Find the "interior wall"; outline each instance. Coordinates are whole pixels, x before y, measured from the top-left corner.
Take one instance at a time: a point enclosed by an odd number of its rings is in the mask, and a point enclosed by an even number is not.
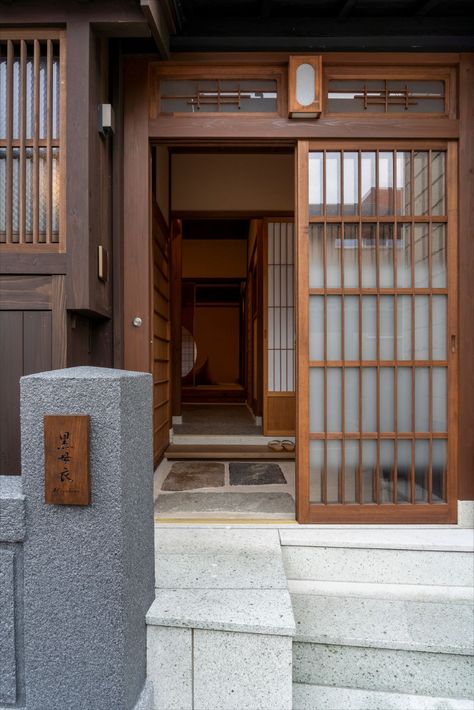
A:
[[[194,335],[197,347],[196,370],[206,365],[206,372],[209,380],[208,384],[231,383],[239,383],[240,351],[240,310],[238,305],[223,305],[221,306],[197,306],[194,315]]]
[[[169,190],[170,186],[169,182],[169,152],[167,147],[159,145],[155,147],[156,155],[156,182],[155,195],[157,203],[167,225],[169,225]]]
[[[223,154],[178,153],[171,156],[172,211],[254,211],[257,215],[267,211],[294,211],[294,155],[280,154]]]
[[[246,278],[247,244],[245,240],[234,240],[230,239],[218,240],[184,239],[182,243],[182,278]]]

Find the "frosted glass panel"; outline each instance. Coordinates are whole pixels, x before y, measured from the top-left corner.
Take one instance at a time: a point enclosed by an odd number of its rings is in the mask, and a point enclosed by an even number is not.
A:
[[[309,336],[309,354],[310,360],[315,361],[324,360],[324,296],[310,296],[310,303]]]
[[[433,360],[447,360],[447,296],[435,295],[432,298],[432,356]]]
[[[432,215],[445,215],[446,213],[445,201],[446,187],[445,152],[441,151],[432,151],[431,178],[432,200]]]
[[[345,368],[344,373],[345,387],[344,410],[345,431],[353,433],[359,432],[359,368]]]
[[[327,358],[329,361],[342,360],[342,348],[341,325],[342,327],[341,310],[342,300],[340,296],[327,296]]]
[[[411,254],[411,225],[407,224],[399,224],[397,227],[396,256],[397,262],[397,286],[401,288],[407,288],[411,287],[411,263],[412,259]]]
[[[329,440],[327,443],[327,496],[328,502],[337,502],[339,497],[339,480],[342,464],[341,442],[337,440]]]
[[[310,216],[317,216],[323,214],[323,152],[313,152],[309,154],[308,168],[309,188],[309,212]]]
[[[376,307],[376,296],[362,296],[362,359],[367,360],[376,360],[377,356],[377,352]]]
[[[341,286],[341,225],[337,224],[327,224],[326,229],[326,252],[327,256],[326,273],[326,284],[328,288],[336,288]]]
[[[358,268],[358,224],[344,224],[344,238],[343,261],[344,283],[344,288],[357,288],[359,279]]]
[[[302,106],[309,106],[315,101],[315,70],[313,66],[307,63],[303,63],[298,66],[296,70],[296,101]]]
[[[355,152],[344,152],[344,176],[343,180],[344,194],[344,198],[343,215],[356,215],[358,211],[358,154]]]
[[[414,153],[414,215],[424,215],[428,214],[428,151],[420,151]]]
[[[429,432],[429,368],[415,368],[415,432]]]
[[[376,417],[377,411],[377,372],[375,368],[362,368],[362,431],[366,433],[377,431],[377,421]]]
[[[380,501],[383,503],[390,503],[393,499],[392,479],[394,467],[394,442],[391,440],[380,440],[380,476],[379,480],[380,492]]]
[[[345,464],[344,487],[345,485],[344,495],[346,503],[352,503],[356,502],[356,488],[357,474],[359,463],[359,442],[352,440],[346,440],[344,444]]]
[[[429,296],[415,296],[415,359],[428,360],[429,358]]]
[[[327,422],[328,432],[341,432],[342,429],[341,424],[341,389],[342,381],[341,368],[327,368]]]
[[[376,285],[376,278],[377,274],[376,267],[376,225],[369,223],[362,223],[362,252],[361,256],[362,268],[362,287],[367,288],[374,288]]]
[[[428,224],[420,223],[414,224],[414,251],[415,273],[415,288],[427,288],[429,285],[429,271]]]
[[[324,467],[324,442],[314,440],[310,442],[310,500],[317,503],[322,501],[321,490],[322,474]]]
[[[380,296],[379,307],[380,360],[394,360],[394,296]]]
[[[363,216],[375,215],[376,197],[376,157],[375,152],[367,152],[363,151],[361,155],[361,211]]]
[[[362,467],[361,474],[363,490],[363,498],[364,502],[373,502],[374,498],[373,481],[376,470],[377,462],[377,445],[375,441],[367,440],[362,442]]]
[[[393,152],[379,152],[379,164],[378,179],[379,183],[378,188],[378,215],[388,215],[393,214]]]
[[[344,301],[344,347],[345,351],[344,356],[345,360],[353,361],[359,359],[359,296],[345,296]]]
[[[446,500],[445,484],[447,472],[447,442],[444,440],[433,440],[432,445],[432,498],[433,502],[442,502]]]
[[[310,431],[313,433],[320,433],[324,432],[324,370],[321,368],[310,368]]]
[[[397,423],[398,431],[403,433],[412,431],[412,368],[400,367],[397,370]]]
[[[326,213],[328,216],[341,214],[341,152],[326,152]]]
[[[381,223],[379,226],[379,286],[382,288],[392,288],[394,284],[394,269],[393,265],[394,251],[394,245],[393,241],[394,233],[394,225],[389,223]]]
[[[411,499],[410,495],[412,462],[412,442],[407,440],[399,440],[397,444],[397,499],[398,503],[408,503]]]
[[[432,427],[434,432],[447,432],[448,425],[447,420],[447,368],[433,367],[432,370]]]
[[[396,176],[397,181],[396,200],[396,215],[411,215],[412,212],[411,207],[411,154],[408,150],[407,152],[397,152],[396,157]]]
[[[432,288],[446,288],[447,284],[447,262],[446,239],[446,224],[432,224]]]
[[[324,249],[323,232],[324,228],[322,224],[311,224],[310,229],[309,256],[310,261],[309,266],[309,288],[323,288],[324,284]]]
[[[383,432],[393,432],[395,428],[394,423],[394,368],[382,368],[380,370],[380,430]]]
[[[412,360],[412,297],[408,296],[397,296],[397,359],[402,360]]]
[[[429,442],[426,440],[415,440],[415,499],[417,503],[427,502],[428,496],[427,497],[429,467]]]

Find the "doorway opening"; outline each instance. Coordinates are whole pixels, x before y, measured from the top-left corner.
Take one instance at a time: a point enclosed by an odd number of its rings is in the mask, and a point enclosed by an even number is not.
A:
[[[161,519],[206,517],[273,519],[295,519],[295,405],[294,253],[293,218],[294,171],[293,154],[287,151],[250,152],[185,151],[157,145],[154,149],[152,197],[154,218],[153,226],[165,239],[152,235],[155,253],[153,283],[154,302],[153,359],[155,391],[155,437],[157,514]],[[166,254],[166,269],[161,268]]]

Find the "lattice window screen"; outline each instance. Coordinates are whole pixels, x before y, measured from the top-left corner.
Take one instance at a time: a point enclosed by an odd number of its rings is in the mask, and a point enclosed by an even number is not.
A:
[[[293,223],[281,222],[268,223],[268,276],[267,307],[268,329],[268,391],[277,392],[293,392],[295,388],[295,330],[294,307],[294,228]]]

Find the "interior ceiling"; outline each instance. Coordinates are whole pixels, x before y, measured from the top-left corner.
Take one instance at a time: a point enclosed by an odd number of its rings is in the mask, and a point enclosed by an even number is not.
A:
[[[177,33],[171,37],[171,51],[230,51],[287,50],[291,51],[344,50],[423,50],[468,51],[474,49],[474,5],[472,0],[171,0],[177,20]]]
[[[182,234],[184,239],[238,239],[247,240],[249,232],[249,220],[243,219],[184,219],[182,225],[183,232]]]

